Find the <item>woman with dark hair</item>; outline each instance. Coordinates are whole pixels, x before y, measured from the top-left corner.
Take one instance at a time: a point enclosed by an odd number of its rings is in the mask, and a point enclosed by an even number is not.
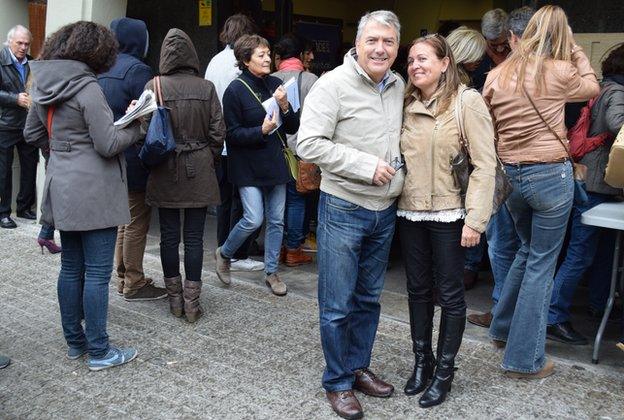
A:
[[[234,227],[223,245],[217,248],[215,253],[217,276],[226,284],[230,284],[230,260],[236,251],[251,234],[260,227],[266,217],[265,248],[264,259],[266,275],[266,283],[275,295],[284,296],[288,290],[277,274],[280,249],[282,243],[286,185],[292,178],[286,163],[283,150],[286,145],[286,134],[295,134],[299,126],[299,119],[290,106],[280,79],[269,75],[271,71],[271,59],[268,41],[257,35],[245,35],[234,44],[234,53],[242,73],[240,77],[232,82],[224,94],[223,107],[226,122],[229,166],[228,177],[232,183],[238,187],[243,207],[243,217]],[[269,116],[261,102],[274,98],[278,106]]]
[[[194,45],[186,33],[179,29],[173,28],[168,31],[161,48],[159,68],[162,97],[166,107],[170,109],[173,132],[177,149],[161,163],[150,168],[146,190],[146,201],[148,205],[158,208],[161,235],[160,252],[165,284],[168,293],[171,313],[178,318],[185,314],[187,322],[194,322],[204,313],[199,301],[202,284],[203,246],[204,227],[208,206],[219,204],[220,198],[215,168],[222,150],[225,130],[219,101],[213,84],[199,76],[199,61]],[[185,279],[181,280],[179,249],[181,230],[183,234]],[[154,79],[146,84],[146,89],[154,89]],[[181,227],[181,213],[185,214]]]
[[[505,349],[502,364],[506,376],[518,379],[541,379],[554,373],[554,363],[545,356],[545,342],[548,311],[557,259],[563,243],[574,196],[574,182],[564,121],[564,107],[567,102],[586,101],[599,93],[599,84],[587,57],[575,42],[564,11],[560,7],[548,5],[538,10],[530,20],[519,43],[508,58],[488,74],[482,95],[490,109],[498,136],[497,149],[513,188],[506,204],[511,215],[521,244],[506,278],[498,301],[494,308],[489,333],[495,345]]]
[[[112,269],[117,230],[117,226],[128,223],[130,219],[127,197],[125,166],[123,151],[139,139],[141,134],[140,125],[134,122],[124,129],[113,126],[113,115],[97,82],[96,74],[107,71],[113,64],[117,54],[117,42],[109,30],[97,23],[81,21],[63,27],[49,37],[44,45],[40,61],[31,62],[33,81],[32,96],[33,104],[28,114],[24,135],[27,142],[42,148],[49,140],[50,154],[41,208],[41,223],[55,226],[60,232],[63,250],[58,285],[58,294],[63,330],[68,346],[67,357],[74,360],[89,353],[88,366],[90,370],[100,370],[127,363],[137,356],[135,348],[118,348],[109,344],[107,332],[108,290]],[[82,318],[85,322],[84,330],[81,322]]]
[[[289,267],[312,263],[312,257],[305,254],[302,247],[309,229],[309,216],[307,209],[313,206],[309,203],[314,201],[314,193],[303,194],[297,191],[295,180],[290,180],[287,186],[286,203],[286,226],[284,262]],[[303,55],[302,43],[297,37],[291,34],[286,34],[275,46],[275,50],[279,51],[281,58],[278,71],[272,74],[285,82],[293,78],[296,80],[300,104],[302,108],[306,97],[318,77],[312,73],[306,72],[302,61]],[[296,154],[297,135],[287,135],[287,146]]]
[[[568,344],[587,344],[588,340],[572,327],[569,310],[578,283],[590,266],[594,267],[591,271],[589,293],[590,311],[599,314],[603,312],[609,292],[613,254],[613,239],[607,231],[594,226],[581,224],[581,214],[595,206],[622,196],[622,190],[612,187],[605,183],[604,176],[613,140],[624,124],[624,44],[610,53],[602,64],[603,79],[601,85],[601,93],[591,107],[591,123],[587,136],[592,137],[607,133],[608,137],[605,142],[583,156],[579,162],[588,167],[586,186],[588,199],[587,203],[573,203],[570,228],[570,238],[564,259],[555,276],[548,317],[547,338]],[[602,242],[611,243],[610,247],[598,246]]]
[[[404,157],[407,173],[398,206],[398,225],[406,269],[411,334],[415,361],[414,370],[403,391],[409,396],[424,391],[418,402],[423,407],[438,405],[444,401],[454,379],[454,361],[462,340],[466,318],[463,276],[465,248],[478,245],[489,220],[492,208],[496,159],[494,148],[494,133],[490,115],[480,94],[460,83],[460,74],[450,46],[442,36],[435,34],[415,40],[410,48],[408,58],[408,72],[410,84],[406,92],[401,140],[401,150]],[[463,138],[467,143],[474,169],[470,175],[467,192],[463,197],[449,163],[461,151]],[[432,336],[434,305],[433,298],[434,278],[438,293],[438,301],[442,309],[436,356],[432,352]]]

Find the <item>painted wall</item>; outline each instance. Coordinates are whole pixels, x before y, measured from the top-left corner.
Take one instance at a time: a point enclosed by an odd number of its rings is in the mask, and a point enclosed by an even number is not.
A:
[[[27,27],[29,23],[28,14],[28,0],[0,0],[0,24],[0,39],[3,44],[6,39],[6,35],[9,29],[17,24],[20,24]]]
[[[109,0],[105,1],[97,0],[48,0],[46,23],[46,34],[50,34],[62,26],[66,24],[80,20],[86,20],[96,22],[108,27],[110,23],[113,19],[125,16],[127,4],[127,0]]]

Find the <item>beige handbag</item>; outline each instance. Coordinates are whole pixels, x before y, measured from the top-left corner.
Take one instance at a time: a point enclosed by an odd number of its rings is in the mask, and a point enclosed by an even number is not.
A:
[[[608,162],[605,172],[605,177],[604,179],[607,184],[615,188],[624,188],[624,127],[621,128],[610,150]]]

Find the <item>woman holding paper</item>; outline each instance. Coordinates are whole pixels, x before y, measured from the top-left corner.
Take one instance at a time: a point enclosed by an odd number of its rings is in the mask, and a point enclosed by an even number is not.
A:
[[[299,119],[288,102],[286,93],[280,79],[270,76],[271,60],[268,41],[257,35],[245,35],[234,44],[234,53],[242,72],[241,76],[232,82],[224,93],[223,109],[227,130],[228,157],[229,161],[228,178],[238,187],[243,207],[243,217],[233,228],[223,246],[217,248],[215,253],[217,274],[223,283],[230,284],[230,260],[248,236],[261,226],[266,217],[265,256],[266,283],[275,295],[282,296],[287,293],[287,288],[277,274],[279,256],[283,232],[286,185],[291,179],[282,148],[286,147],[286,134],[294,134],[299,128]]]

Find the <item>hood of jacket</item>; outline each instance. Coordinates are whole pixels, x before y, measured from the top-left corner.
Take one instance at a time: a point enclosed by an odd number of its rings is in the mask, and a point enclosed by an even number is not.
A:
[[[199,60],[194,46],[191,40],[185,32],[176,28],[172,28],[168,32],[163,41],[160,54],[159,70],[161,75],[165,75],[175,73],[181,70],[191,71],[196,74],[199,74]]]
[[[88,65],[80,61],[68,60],[50,60],[46,61],[34,61],[30,63],[31,72],[33,83],[31,95],[34,102],[46,106],[52,104],[65,102],[73,97],[85,87],[88,83],[97,83],[96,76]]]
[[[141,20],[123,17],[112,21],[110,25],[110,29],[115,35],[119,45],[119,52],[131,55],[139,59],[146,57],[149,41],[149,36],[146,24]]]

